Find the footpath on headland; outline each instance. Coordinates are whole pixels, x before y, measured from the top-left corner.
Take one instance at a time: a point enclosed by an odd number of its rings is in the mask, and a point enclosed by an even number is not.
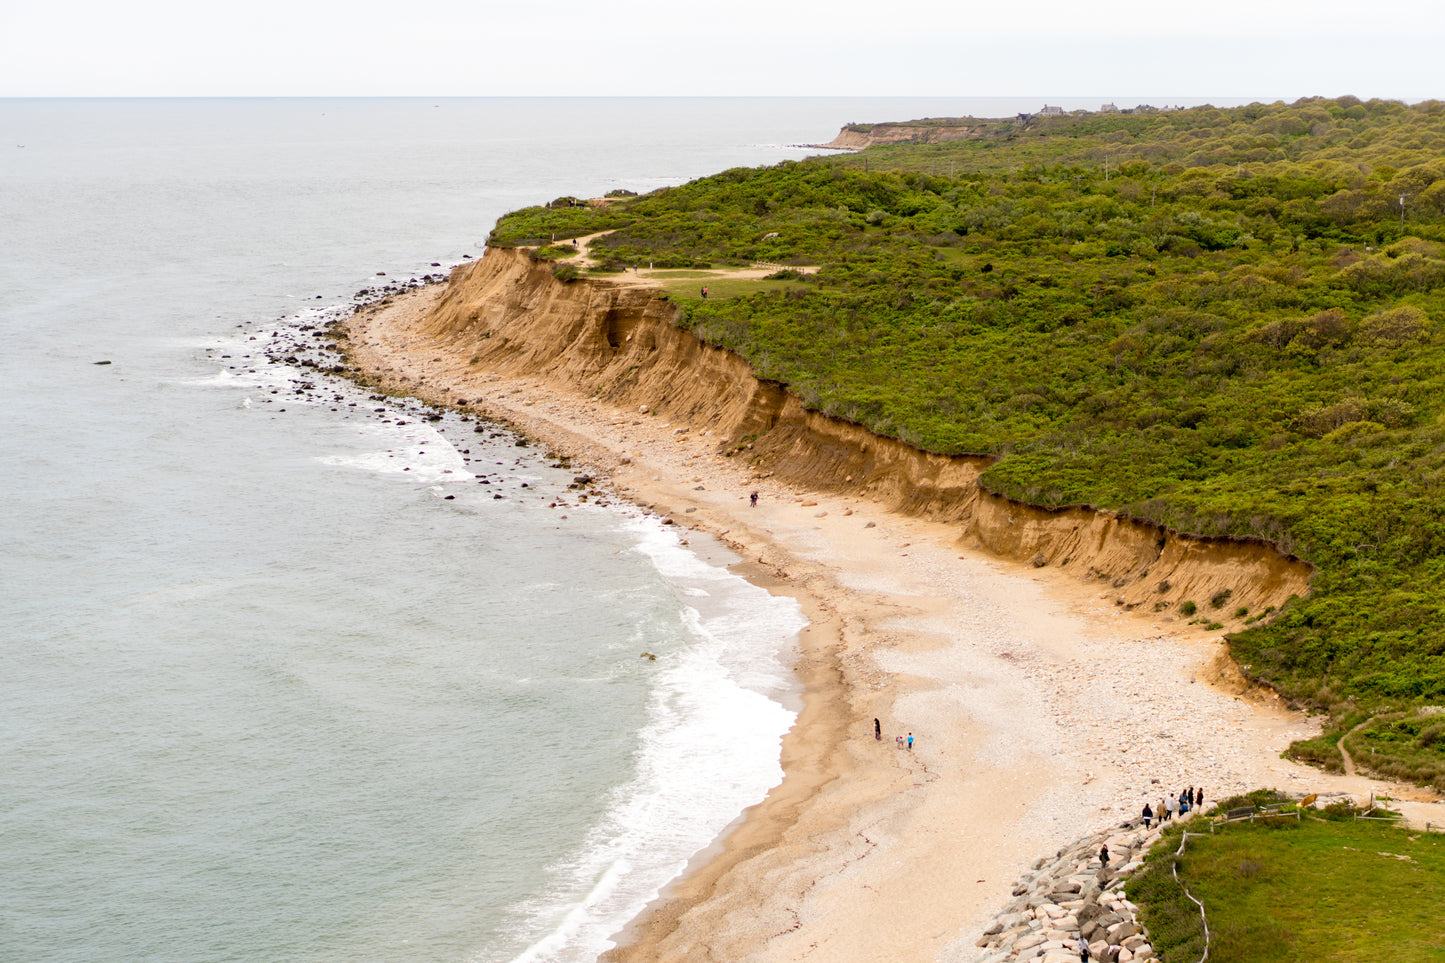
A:
[[[743,558],[742,574],[775,592],[797,596],[812,623],[802,638],[797,671],[804,690],[802,713],[783,746],[784,781],[628,930],[611,960],[973,960],[980,931],[1007,901],[1018,873],[1063,844],[1136,814],[1144,802],[1193,784],[1215,799],[1254,788],[1387,794],[1399,788],[1361,777],[1330,776],[1280,759],[1289,742],[1315,734],[1313,722],[1262,697],[1209,684],[1228,664],[1219,635],[1139,609],[1128,613],[1112,583],[998,558],[962,542],[956,520],[894,511],[897,484],[847,490],[784,479],[748,461],[747,431],[718,432],[716,412],[741,403],[715,365],[663,407],[636,400],[650,390],[649,371],[630,371],[625,404],[604,400],[604,362],[568,345],[592,343],[619,353],[651,338],[657,384],[686,376],[690,348],[659,333],[672,308],[646,290],[623,305],[597,281],[558,282],[517,252],[489,252],[484,262],[457,269],[451,281],[360,310],[348,323],[345,347],[352,368],[382,387],[502,420],[605,473],[618,493],[677,523],[720,538]],[[896,749],[893,737],[913,732],[913,750]]]

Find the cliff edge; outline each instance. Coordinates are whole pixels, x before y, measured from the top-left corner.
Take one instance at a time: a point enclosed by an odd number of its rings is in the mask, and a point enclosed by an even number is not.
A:
[[[900,123],[854,124],[845,125],[831,142],[817,146],[835,149],[860,150],[874,146],[892,144],[928,144],[970,139],[983,135],[984,127],[981,123],[958,120],[929,120]]]
[[[1052,567],[1105,586],[1119,607],[1163,614],[1193,600],[1207,620],[1235,629],[1234,610],[1262,612],[1308,592],[1313,566],[1259,539],[1197,537],[1087,506],[1050,509],[1017,502],[990,492],[979,480],[992,458],[933,454],[804,407],[786,385],[756,376],[742,356],[702,342],[675,323],[679,309],[654,289],[602,280],[558,281],[546,262],[534,262],[523,249],[489,249],[482,260],[454,268],[445,291],[426,317],[421,333],[448,354],[482,371],[560,379],[598,400],[639,409],[710,434],[718,453],[745,460],[755,471],[814,489],[865,496],[895,511],[954,524],[961,544],[1038,567]]]

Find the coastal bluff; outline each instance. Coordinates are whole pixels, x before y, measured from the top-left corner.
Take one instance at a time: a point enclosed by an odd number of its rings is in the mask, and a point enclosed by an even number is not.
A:
[[[985,128],[979,121],[970,123],[959,119],[926,119],[899,123],[846,124],[832,141],[817,146],[830,149],[861,150],[874,146],[897,144],[934,144],[980,137]]]
[[[995,459],[987,456],[947,456],[923,451],[899,440],[876,435],[860,425],[807,409],[785,384],[757,376],[745,359],[726,349],[708,345],[677,324],[680,309],[652,286],[598,279],[558,280],[548,262],[533,260],[527,249],[490,248],[481,260],[456,267],[418,332],[442,353],[479,371],[557,379],[598,400],[669,421],[708,438],[718,453],[747,463],[755,472],[818,490],[864,496],[891,510],[952,525],[962,545],[1041,568],[1053,567],[1099,586],[1122,608],[1166,616],[1188,601],[1226,629],[1240,626],[1230,614],[1242,607],[1258,613],[1308,592],[1313,566],[1258,539],[1194,536],[1089,506],[1048,508],[1022,503],[990,492],[979,478]]]

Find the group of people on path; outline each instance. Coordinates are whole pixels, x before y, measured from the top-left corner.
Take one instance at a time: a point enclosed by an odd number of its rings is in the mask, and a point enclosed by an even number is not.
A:
[[[1146,802],[1141,812],[1147,826],[1156,826],[1169,819],[1186,814],[1202,805],[1204,798],[1203,789],[1190,786],[1176,797],[1170,796],[1160,800],[1157,809]]]

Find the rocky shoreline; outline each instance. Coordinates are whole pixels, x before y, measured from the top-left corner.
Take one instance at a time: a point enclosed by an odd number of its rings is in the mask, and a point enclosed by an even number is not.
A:
[[[1013,885],[1013,898],[975,944],[983,949],[976,963],[1008,963],[1037,960],[1043,963],[1073,963],[1081,958],[1076,944],[1081,935],[1089,942],[1090,959],[1122,963],[1156,958],[1145,928],[1137,921],[1138,907],[1124,896],[1123,885],[1142,864],[1146,853],[1158,840],[1163,829],[1159,823],[1148,829],[1142,816],[1105,830],[1089,834],[1058,850],[1053,858],[1041,858]],[[1106,845],[1110,856],[1106,864],[1099,856]]]

